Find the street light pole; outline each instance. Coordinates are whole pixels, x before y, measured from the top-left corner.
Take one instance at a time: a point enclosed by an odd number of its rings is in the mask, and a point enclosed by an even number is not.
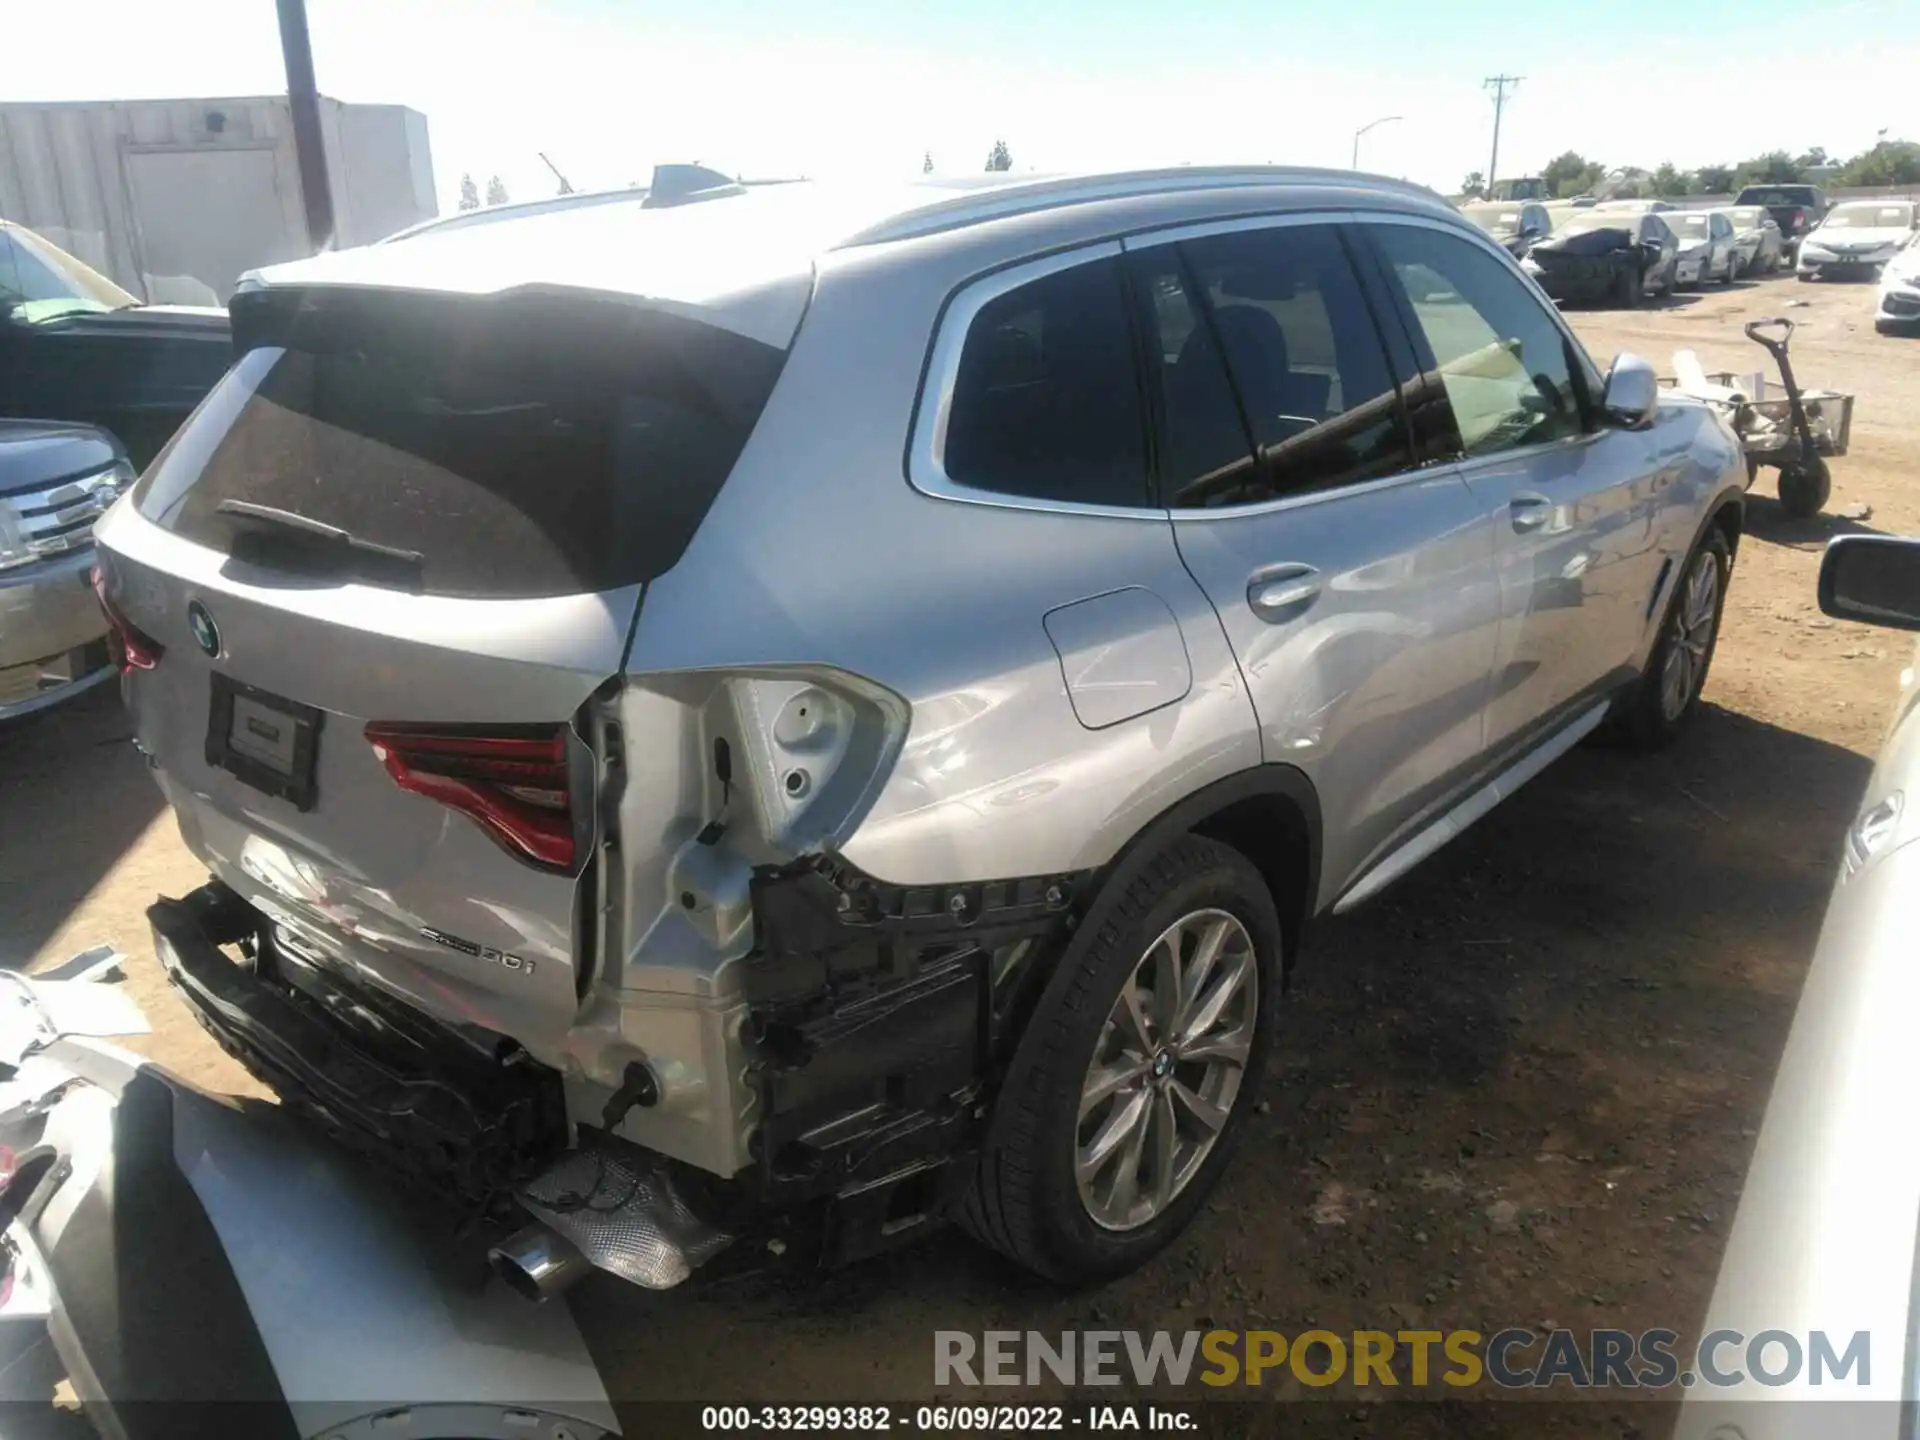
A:
[[[1379,125],[1404,119],[1397,115],[1391,115],[1378,118],[1361,127],[1354,132],[1351,168],[1357,170],[1360,144],[1360,140],[1369,131]]]

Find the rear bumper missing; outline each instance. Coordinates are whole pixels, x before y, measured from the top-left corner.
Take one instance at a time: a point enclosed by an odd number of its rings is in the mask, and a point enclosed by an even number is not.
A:
[[[529,1062],[510,1067],[477,1056],[463,1065],[450,1044],[445,1063],[431,1067],[406,1064],[292,987],[265,973],[272,953],[255,911],[217,881],[181,900],[163,899],[147,910],[157,953],[173,986],[216,1041],[280,1094],[290,1105],[311,1115],[337,1137],[408,1181],[452,1198],[477,1213],[492,1199],[533,1174],[565,1145],[564,1104],[557,1075]],[[229,956],[220,946],[243,942],[256,957],[250,969]]]
[[[412,1031],[395,1038],[350,1021],[378,997],[339,978],[335,997],[274,946],[259,914],[220,882],[149,909],[156,947],[170,981],[213,1037],[286,1100],[391,1172],[457,1198],[476,1213],[510,1195],[602,1266],[644,1285],[672,1285],[735,1237],[783,1237],[795,1258],[837,1265],[901,1243],[948,1215],[965,1193],[996,1088],[1092,877],[1057,875],[960,886],[891,887],[842,864],[816,857],[753,878],[755,946],[743,967],[742,1083],[753,1088],[755,1120],[747,1169],[722,1177],[667,1162],[618,1138],[625,1107],[656,1103],[658,1087],[640,1085],[615,1097],[603,1115],[568,1126],[559,1075],[519,1053],[517,1063],[424,1051]],[[599,1231],[579,1229],[580,1207],[558,1203],[584,1185],[646,1203],[649,1244],[617,1263]],[[601,1184],[619,1166],[639,1167],[620,1185]],[[251,957],[239,961],[221,947],[238,945]]]

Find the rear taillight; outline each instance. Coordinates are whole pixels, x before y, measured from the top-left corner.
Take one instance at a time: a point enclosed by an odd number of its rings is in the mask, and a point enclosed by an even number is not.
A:
[[[451,727],[374,722],[366,726],[364,735],[399,788],[428,797],[470,817],[513,855],[543,868],[568,871],[575,860],[575,835],[567,761],[567,730],[560,726]]]
[[[107,642],[113,659],[122,673],[137,669],[148,670],[154,669],[163,653],[163,647],[139,629],[121,612],[108,595],[105,577],[97,564],[91,571],[91,584],[108,624]]]

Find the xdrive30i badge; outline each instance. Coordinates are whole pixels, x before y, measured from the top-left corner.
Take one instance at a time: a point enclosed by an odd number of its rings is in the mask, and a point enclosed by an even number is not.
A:
[[[478,959],[497,964],[510,971],[529,976],[534,973],[535,965],[533,961],[467,940],[430,927],[421,927],[421,934],[442,946]]]

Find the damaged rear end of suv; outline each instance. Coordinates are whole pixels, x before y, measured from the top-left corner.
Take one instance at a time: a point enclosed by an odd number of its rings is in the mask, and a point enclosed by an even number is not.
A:
[[[1694,709],[1717,627],[1744,482],[1736,444],[1705,409],[1662,403],[1647,365],[1625,356],[1605,378],[1503,250],[1419,187],[1325,171],[1188,168],[878,189],[731,185],[418,237],[262,271],[233,300],[236,366],[99,528],[99,589],[141,746],[210,882],[150,911],[159,958],[194,1014],[289,1105],[483,1231],[502,1276],[543,1298],[593,1266],[660,1288],[707,1264],[840,1264],[904,1242],[949,1219],[1038,1274],[1075,1284],[1131,1270],[1179,1234],[1208,1199],[1257,1100],[1287,969],[1308,919],[1376,894],[1610,717],[1635,745],[1670,741]]]

